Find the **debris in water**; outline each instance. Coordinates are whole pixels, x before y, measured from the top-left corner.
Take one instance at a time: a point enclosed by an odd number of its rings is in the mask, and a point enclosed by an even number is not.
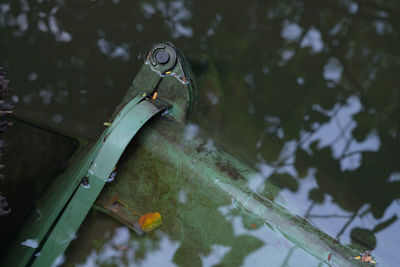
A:
[[[376,261],[374,261],[372,256],[371,255],[372,252],[370,251],[366,251],[364,252],[360,255],[354,257],[350,257],[349,259],[353,259],[358,260],[362,262],[369,263],[372,265],[375,265],[376,263]]]
[[[158,212],[152,212],[145,214],[139,218],[139,224],[143,230],[147,232],[151,231],[160,226],[161,226],[162,222],[161,214]]]
[[[140,216],[140,214],[132,209],[124,202],[118,199],[116,202],[117,202],[129,210],[133,215]]]
[[[329,253],[328,257],[328,261],[330,261],[332,258],[332,253]]]
[[[94,206],[93,204],[93,209],[103,213],[113,218],[119,222],[123,224],[133,231],[139,236],[143,236],[145,235],[145,231],[143,230],[142,229],[139,224],[123,216],[120,216],[124,214],[122,214],[117,211],[118,213],[115,212],[108,207],[104,207],[104,208],[95,204]]]
[[[132,214],[137,216],[141,216],[140,214],[132,209],[124,202],[120,200],[118,195],[116,195],[112,197],[109,202],[111,205],[104,206],[104,208],[114,211],[116,213],[119,211],[114,208],[116,203],[128,209]]]

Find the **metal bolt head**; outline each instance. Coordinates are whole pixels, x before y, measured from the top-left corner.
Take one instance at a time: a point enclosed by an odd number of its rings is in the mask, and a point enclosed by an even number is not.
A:
[[[155,55],[155,59],[158,63],[162,64],[166,64],[169,61],[170,57],[169,53],[165,50],[161,49],[163,50],[158,50]]]

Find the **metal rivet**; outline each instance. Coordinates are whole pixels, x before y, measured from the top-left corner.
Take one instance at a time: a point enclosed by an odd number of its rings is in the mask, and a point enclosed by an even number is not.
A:
[[[169,61],[170,57],[170,56],[168,52],[164,50],[161,50],[157,51],[155,55],[155,59],[158,63],[162,64],[166,64]]]

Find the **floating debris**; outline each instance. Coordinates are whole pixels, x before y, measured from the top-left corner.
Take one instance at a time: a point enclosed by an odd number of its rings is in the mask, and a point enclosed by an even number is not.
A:
[[[118,209],[116,212],[108,208],[104,208],[95,204],[94,206],[93,204],[93,209],[107,215],[111,217],[117,221],[125,225],[139,236],[143,236],[145,235],[145,231],[143,230],[142,229],[138,223],[128,220],[120,215],[118,211]]]
[[[376,263],[371,255],[372,252],[370,251],[366,251],[364,252],[360,255],[353,257],[348,258],[351,259],[349,260],[353,259],[363,262],[368,263],[372,265],[375,265]]]
[[[114,202],[117,202],[129,210],[133,215],[140,216],[140,214],[132,209],[124,202],[119,199],[118,199]]]
[[[95,204],[93,208],[110,216],[127,226],[136,233],[141,236],[145,234],[145,232],[149,232],[159,227],[162,223],[162,218],[160,212],[153,212],[147,213],[143,215],[135,211],[127,205],[124,201],[120,200],[118,195],[114,195],[113,197],[104,203],[100,206]],[[129,216],[122,208],[123,207],[127,209],[131,215],[140,216],[139,221],[135,222],[136,220]]]
[[[161,214],[158,212],[151,212],[146,214],[145,214],[139,218],[139,224],[144,231],[147,232],[151,231],[161,226],[162,222]]]
[[[328,257],[328,261],[331,261],[332,257],[332,253],[329,253]]]

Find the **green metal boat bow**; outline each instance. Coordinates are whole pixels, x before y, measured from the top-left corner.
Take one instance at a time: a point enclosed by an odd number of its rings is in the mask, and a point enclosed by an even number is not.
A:
[[[172,110],[171,115],[184,124],[187,117],[185,109],[189,108],[189,104],[183,107],[176,104],[172,106],[167,102],[186,103],[187,101],[177,101],[182,97],[189,100],[189,95],[171,94],[163,91],[173,90],[173,85],[163,90],[158,90],[158,85],[165,76],[171,77],[179,84],[187,82],[183,68],[177,57],[175,48],[166,44],[160,44],[154,46],[150,51],[143,67],[138,74],[131,88],[116,111],[111,120],[110,124],[90,150],[73,161],[73,166],[56,179],[36,208],[41,211],[43,219],[37,220],[33,214],[12,246],[10,255],[4,261],[5,266],[50,266],[65,251],[104,186],[125,149],[135,135],[145,123],[157,114],[169,108]],[[31,247],[21,245],[25,240],[30,240],[40,245]],[[168,59],[161,62],[160,54],[167,55]]]

